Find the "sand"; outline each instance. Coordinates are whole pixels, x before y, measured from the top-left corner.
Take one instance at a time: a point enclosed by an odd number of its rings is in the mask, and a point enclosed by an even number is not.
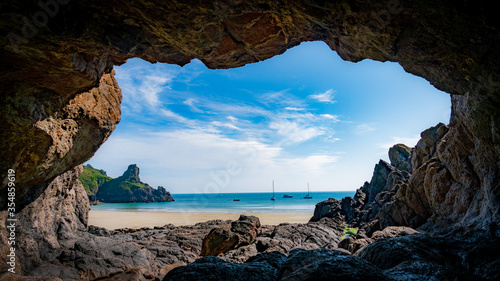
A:
[[[103,227],[110,230],[120,228],[135,228],[161,226],[172,223],[177,226],[189,225],[193,225],[199,222],[203,222],[216,219],[231,220],[237,220],[240,214],[232,213],[189,213],[167,212],[149,212],[127,211],[111,211],[91,210],[89,214],[89,225]],[[260,213],[258,214],[246,214],[257,216],[263,225],[275,225],[286,222],[291,223],[306,223],[312,216],[312,214],[292,213]]]

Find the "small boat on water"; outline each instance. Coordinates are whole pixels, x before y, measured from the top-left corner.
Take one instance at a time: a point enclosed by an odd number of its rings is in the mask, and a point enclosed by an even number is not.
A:
[[[302,198],[306,199],[311,199],[314,197],[310,196],[310,192],[309,183],[307,184],[308,186],[308,194]]]
[[[240,199],[233,199],[233,201],[240,201]]]
[[[276,200],[274,190],[274,180],[272,181],[273,193],[273,197],[272,195],[271,200],[274,200],[272,201]]]
[[[294,196],[286,194],[285,194],[284,193],[283,198],[291,198]]]

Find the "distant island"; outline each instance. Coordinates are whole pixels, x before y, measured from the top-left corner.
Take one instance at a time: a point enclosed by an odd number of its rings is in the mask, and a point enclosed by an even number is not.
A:
[[[161,185],[156,189],[147,184],[140,181],[139,174],[139,168],[134,164],[129,165],[127,169],[122,176],[114,179],[106,175],[106,171],[97,169],[89,165],[84,165],[84,169],[82,173],[78,178],[82,183],[88,195],[91,204],[104,203],[118,203],[159,202],[164,202],[175,201],[170,193]]]

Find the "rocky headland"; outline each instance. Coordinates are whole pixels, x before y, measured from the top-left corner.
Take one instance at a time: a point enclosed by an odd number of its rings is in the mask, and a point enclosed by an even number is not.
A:
[[[8,202],[10,171],[15,171],[16,232],[10,231],[4,223],[0,224],[0,280],[197,280],[201,275],[210,280],[499,280],[500,196],[500,24],[493,1],[418,1],[256,1],[48,1],[8,0],[1,3],[0,110],[0,176],[0,217],[4,222],[9,217]],[[355,62],[365,59],[397,62],[408,72],[424,78],[437,88],[451,94],[452,109],[450,123],[426,130],[416,148],[395,147],[390,154],[391,163],[379,162],[373,176],[352,198],[319,203],[311,223],[259,227],[243,219],[234,230],[231,222],[215,221],[189,227],[166,226],[154,229],[108,231],[87,226],[89,200],[84,188],[77,179],[83,169],[80,164],[88,160],[109,136],[120,119],[121,91],[114,77],[113,65],[121,65],[134,56],[148,61],[183,65],[198,57],[208,68],[230,68],[267,59],[303,42],[321,40],[344,59]],[[200,258],[203,240],[216,227],[216,233],[229,235],[229,247],[218,255]],[[358,235],[341,242],[343,223],[360,228]],[[9,265],[10,241],[11,232],[16,234],[15,259]],[[245,225],[252,234],[241,234]],[[255,236],[255,242],[239,243]],[[15,268],[15,275],[6,271]]]
[[[162,186],[158,186],[156,189],[141,181],[139,175],[140,169],[134,164],[130,164],[122,176],[114,179],[107,176],[105,171],[95,169],[88,165],[83,167],[83,171],[78,180],[83,183],[84,188],[88,195],[91,204],[96,204],[100,202],[105,203],[112,203],[165,202],[175,201],[170,193]]]

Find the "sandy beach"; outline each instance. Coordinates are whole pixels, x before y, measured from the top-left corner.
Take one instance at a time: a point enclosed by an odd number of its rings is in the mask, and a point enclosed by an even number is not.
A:
[[[188,225],[192,225],[197,223],[215,219],[234,220],[238,219],[240,214],[232,213],[190,213],[168,212],[149,212],[127,211],[111,211],[91,210],[89,214],[89,225],[103,227],[111,230],[119,228],[135,228],[161,226],[171,223],[177,226]],[[306,223],[312,216],[312,214],[296,213],[260,213],[258,214],[249,214],[259,217],[262,225],[275,225],[286,222],[291,223]]]

